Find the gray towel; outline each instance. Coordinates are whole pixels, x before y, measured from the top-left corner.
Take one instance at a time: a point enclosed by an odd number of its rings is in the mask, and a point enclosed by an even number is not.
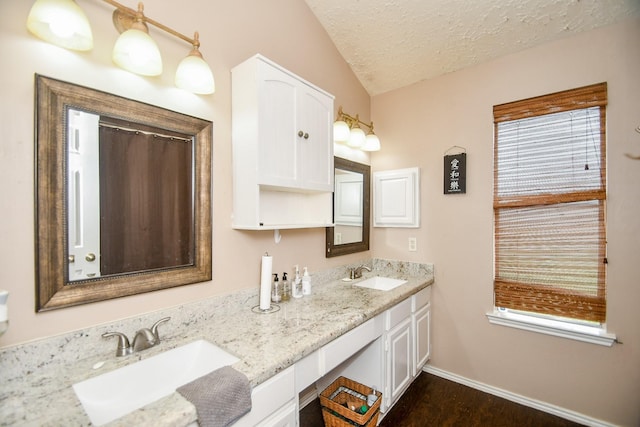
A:
[[[177,390],[181,395],[192,403],[196,408],[198,416],[198,421],[201,427],[223,427],[231,425],[239,418],[251,410],[251,388],[247,377],[230,366],[225,366],[180,387]]]

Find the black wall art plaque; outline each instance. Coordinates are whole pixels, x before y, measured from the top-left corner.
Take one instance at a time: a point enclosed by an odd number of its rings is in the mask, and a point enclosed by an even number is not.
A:
[[[462,194],[466,193],[466,153],[458,153],[460,154],[446,155],[444,157],[444,194]]]

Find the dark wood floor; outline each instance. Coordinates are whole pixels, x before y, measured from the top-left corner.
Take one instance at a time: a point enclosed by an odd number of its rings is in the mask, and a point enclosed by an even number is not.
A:
[[[423,371],[382,421],[380,427],[468,426],[487,427],[576,427],[581,425],[480,391],[427,373]],[[300,412],[300,427],[320,427],[324,426],[319,400],[317,398]]]

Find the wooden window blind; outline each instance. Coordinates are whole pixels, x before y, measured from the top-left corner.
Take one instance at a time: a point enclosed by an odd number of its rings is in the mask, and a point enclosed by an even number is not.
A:
[[[494,106],[494,185],[495,259],[494,304],[498,307],[604,323],[606,316],[606,235],[605,222],[606,176],[605,134],[607,94],[606,82],[594,85],[500,105]]]

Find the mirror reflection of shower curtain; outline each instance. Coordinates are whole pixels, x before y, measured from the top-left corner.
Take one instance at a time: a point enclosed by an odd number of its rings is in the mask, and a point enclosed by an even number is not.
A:
[[[100,133],[101,253],[101,271],[104,275],[194,264],[194,231],[191,227],[193,216],[192,159],[193,146],[192,141],[149,133],[126,130],[119,128],[100,126]]]

